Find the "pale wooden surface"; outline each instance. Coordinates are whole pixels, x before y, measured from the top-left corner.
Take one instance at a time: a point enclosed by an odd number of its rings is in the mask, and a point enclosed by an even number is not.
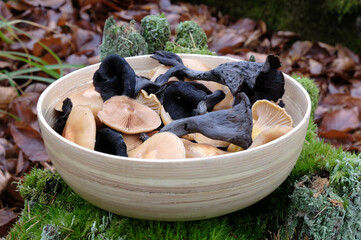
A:
[[[293,130],[276,140],[256,148],[240,152],[206,158],[178,159],[163,159],[153,160],[118,157],[89,150],[72,143],[58,135],[51,127],[54,121],[54,106],[68,93],[82,88],[86,88],[92,80],[92,76],[100,65],[96,64],[71,73],[55,82],[45,90],[38,102],[38,117],[43,137],[50,157],[56,169],[69,186],[82,197],[91,203],[101,208],[121,215],[143,219],[174,221],[175,220],[193,220],[209,218],[226,214],[246,207],[258,201],[266,196],[279,186],[288,176],[296,162],[302,148],[308,125],[311,107],[310,98],[302,86],[290,77],[285,74],[286,86],[286,92],[283,99],[286,105],[286,109],[293,118],[295,125]],[[148,71],[159,64],[147,56],[130,57],[127,60],[138,74],[146,76]],[[234,59],[222,57],[195,55],[180,55],[181,57],[199,59],[207,65],[212,68],[224,62],[235,61]]]

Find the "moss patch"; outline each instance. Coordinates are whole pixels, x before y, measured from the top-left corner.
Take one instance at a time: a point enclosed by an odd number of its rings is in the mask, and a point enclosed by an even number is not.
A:
[[[297,163],[291,174],[283,184],[267,197],[259,202],[245,209],[220,217],[207,220],[187,222],[163,222],[138,220],[115,215],[91,205],[82,199],[67,186],[58,174],[44,170],[34,169],[19,186],[20,192],[25,199],[25,207],[17,223],[9,234],[9,239],[138,239],[184,239],[211,239],[215,240],[236,239],[244,240],[283,237],[292,237],[295,229],[302,235],[317,239],[337,234],[335,240],[339,236],[352,236],[348,239],[357,239],[359,233],[361,205],[360,176],[361,161],[359,157],[350,153],[346,153],[318,140],[315,132],[316,127],[311,119],[304,146]],[[325,174],[330,183],[328,188],[315,199],[315,192],[309,179],[318,174]],[[296,78],[310,94],[314,107],[318,100],[317,90],[312,80],[305,78]],[[331,228],[324,229],[321,225],[327,223]],[[342,201],[342,206],[336,204]]]

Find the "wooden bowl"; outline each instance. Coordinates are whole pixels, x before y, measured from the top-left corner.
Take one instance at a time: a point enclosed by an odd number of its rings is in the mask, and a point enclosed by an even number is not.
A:
[[[67,140],[55,132],[52,128],[55,118],[54,106],[71,92],[85,88],[91,83],[94,72],[99,68],[99,63],[81,69],[66,75],[49,86],[40,97],[37,108],[39,122],[48,154],[56,169],[64,180],[76,193],[89,202],[101,208],[120,215],[142,219],[171,221],[182,220],[194,220],[205,219],[222,215],[242,209],[262,199],[278,187],[287,177],[296,163],[303,145],[309,121],[311,106],[309,95],[301,85],[289,76],[285,75],[285,94],[283,98],[288,113],[293,117],[295,128],[283,136],[271,142],[256,148],[230,154],[205,158],[179,159],[180,160],[160,159],[152,160],[120,157],[89,150]],[[138,75],[146,75],[149,70],[159,64],[148,56],[137,56],[126,59]],[[226,57],[179,54],[183,58],[191,58],[199,60],[213,68],[222,63],[238,60]]]

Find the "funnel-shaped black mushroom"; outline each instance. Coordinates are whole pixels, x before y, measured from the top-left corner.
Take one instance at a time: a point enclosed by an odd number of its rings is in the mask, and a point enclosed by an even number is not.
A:
[[[232,143],[245,149],[246,149],[252,144],[252,138],[251,138],[253,122],[252,117],[251,106],[248,98],[244,93],[240,93],[241,99],[240,103],[229,109],[206,113],[206,114],[173,121],[161,129],[161,132],[169,131],[180,137],[190,133],[200,133],[210,138],[217,140],[221,140]]]
[[[53,127],[56,132],[61,135],[65,126],[67,120],[73,107],[73,106],[72,102],[70,98],[66,98],[63,102],[61,115],[57,118]]]
[[[226,96],[220,89],[214,92],[204,91],[197,86],[189,82],[176,81],[174,82],[168,82],[161,91],[162,92],[158,92],[159,99],[161,102],[165,110],[170,114],[171,118],[175,120],[192,116],[196,108],[197,110],[198,104],[203,100],[209,112],[218,103]]]
[[[112,54],[107,56],[101,64],[99,68],[95,73],[93,77],[93,83],[96,89],[101,95],[104,102],[113,96],[118,95],[125,95],[129,97],[134,98],[134,92],[136,80],[136,75],[134,71],[125,59],[116,54]]]
[[[95,150],[98,151],[105,153],[121,156],[123,156],[127,157],[127,147],[121,133],[110,128],[104,128],[96,132],[96,137]]]
[[[198,71],[192,70],[186,67],[177,60],[180,57],[173,53],[162,51],[158,51],[150,57],[159,61],[160,63],[175,66],[168,70],[165,74],[159,76],[156,80],[156,82],[162,84],[168,81],[170,77],[174,76],[181,80],[185,78],[193,80],[204,80],[217,82],[228,86],[233,95],[236,97],[238,93],[242,92],[246,93],[252,104],[259,99],[265,99],[275,101],[275,102],[283,96],[284,92],[284,78],[282,73],[278,69],[281,65],[279,58],[273,55],[269,55],[265,63],[247,62],[249,61],[230,62],[224,63],[209,71]]]

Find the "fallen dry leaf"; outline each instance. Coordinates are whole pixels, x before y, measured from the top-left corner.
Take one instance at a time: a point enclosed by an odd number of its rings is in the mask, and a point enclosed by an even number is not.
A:
[[[15,88],[13,87],[6,87],[0,86],[0,109],[5,110],[8,108],[9,103],[13,101],[17,96],[17,92]]]
[[[235,49],[239,47],[246,41],[245,37],[237,33],[237,31],[232,29],[224,29],[219,32],[213,39],[211,50],[212,50],[220,54],[226,54],[234,52]]]
[[[351,79],[353,80],[350,80],[351,85],[350,88],[350,95],[353,97],[357,97],[361,98],[361,81],[356,79]]]
[[[11,225],[16,221],[17,215],[12,210],[5,208],[1,209],[0,210],[0,237],[4,237],[10,229]]]
[[[39,132],[40,132],[40,128],[37,119],[36,111],[36,107],[37,101],[40,95],[39,93],[33,92],[27,92],[17,98],[9,104],[9,112],[16,116],[20,118],[23,123],[19,123],[19,124],[27,123],[30,126],[35,130]],[[13,118],[14,124],[18,124]]]
[[[305,55],[311,48],[313,44],[312,42],[308,41],[297,41],[293,44],[292,44],[291,48],[288,53],[289,56],[291,57],[292,61],[296,61]]]
[[[11,134],[15,142],[19,147],[29,158],[29,160],[34,161],[48,161],[49,159],[48,154],[47,154],[43,140],[39,132],[35,130],[28,125],[24,123],[25,124],[16,124],[18,125],[11,124],[10,129]]]
[[[320,131],[323,132],[327,132],[333,130],[335,130],[347,132],[358,128],[359,126],[359,111],[357,107],[352,107],[354,108],[344,108],[330,112],[325,114],[320,127]]]
[[[322,73],[323,65],[319,62],[313,59],[311,59],[309,60],[310,68],[310,73],[314,75],[320,75]]]

